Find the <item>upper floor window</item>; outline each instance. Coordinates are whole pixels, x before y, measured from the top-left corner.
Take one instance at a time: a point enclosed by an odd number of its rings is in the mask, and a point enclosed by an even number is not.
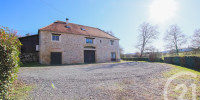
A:
[[[86,38],[86,43],[90,43],[93,44],[93,39],[91,38]]]
[[[52,41],[60,41],[60,34],[52,34]]]
[[[114,45],[114,40],[110,40],[110,44],[113,45]]]

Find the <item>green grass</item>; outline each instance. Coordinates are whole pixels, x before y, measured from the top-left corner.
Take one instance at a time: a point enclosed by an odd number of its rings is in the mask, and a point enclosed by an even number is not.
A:
[[[186,71],[191,72],[195,74],[200,75],[200,72],[190,69],[183,67],[175,65],[169,64],[166,65],[170,65],[172,68],[173,69],[169,71],[164,73],[164,76],[168,77],[173,75],[177,73],[182,71]]]
[[[188,89],[187,93],[186,93],[184,98],[190,100],[192,99],[192,88],[188,86],[191,85],[191,81],[193,84],[194,82],[197,86],[197,90],[196,88],[197,94],[196,92],[197,96],[197,100],[199,100],[200,98],[200,83],[199,85],[200,79],[200,72],[190,69],[179,66],[168,64],[166,65],[170,65],[172,68],[171,70],[163,73],[163,74],[165,78],[169,78],[174,75],[180,72],[187,71],[187,72],[191,72],[197,75],[197,78],[193,78],[190,76],[183,76],[176,78],[177,79],[173,82],[172,83],[169,88],[170,92],[169,93],[169,97],[171,98],[175,98],[179,97],[179,96],[182,92],[182,90],[175,90],[176,86],[180,84],[184,84],[184,82],[190,82],[190,83],[187,83],[187,87]]]
[[[120,60],[120,62],[115,62],[118,63],[122,63],[131,62],[135,62],[133,61],[132,61]]]
[[[31,62],[29,63],[25,63],[20,66],[23,67],[35,67],[48,66],[48,65],[41,64],[36,62]]]
[[[36,86],[32,85],[28,85],[18,81],[15,81],[13,85],[13,89],[10,94],[10,99],[13,100],[23,100],[27,98],[29,94],[29,92]]]

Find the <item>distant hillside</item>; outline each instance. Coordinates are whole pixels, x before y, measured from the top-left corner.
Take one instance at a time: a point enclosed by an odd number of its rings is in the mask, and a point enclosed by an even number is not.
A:
[[[177,51],[182,52],[189,52],[193,50],[192,48],[182,48],[184,49],[180,49]],[[165,53],[176,52],[176,50],[165,50],[167,51],[162,51],[162,53]]]

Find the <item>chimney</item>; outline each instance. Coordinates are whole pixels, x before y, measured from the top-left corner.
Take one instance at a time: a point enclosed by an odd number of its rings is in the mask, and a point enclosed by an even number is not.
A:
[[[69,21],[68,17],[67,19],[66,17],[66,23],[68,26]]]

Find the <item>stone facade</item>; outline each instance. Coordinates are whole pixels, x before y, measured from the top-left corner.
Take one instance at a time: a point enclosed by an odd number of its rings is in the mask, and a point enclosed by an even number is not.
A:
[[[111,45],[110,40],[113,40],[113,39],[97,37],[91,37],[89,38],[94,38],[93,40],[93,44],[87,44],[86,41],[86,37],[88,37],[89,36],[72,34],[65,33],[61,33],[45,31],[40,31],[39,34],[39,49],[40,63],[43,64],[50,64],[51,62],[51,52],[61,52],[62,54],[62,64],[69,64],[80,63],[84,63],[84,50],[91,49],[93,48],[84,48],[89,46],[96,47],[94,48],[95,52],[95,62],[99,63],[100,62],[110,62],[111,60],[111,52],[115,52],[116,54],[116,59],[118,60],[120,59],[119,48],[119,40],[117,39],[114,40],[114,43],[115,44]],[[60,41],[52,41],[52,33],[59,34],[60,34]]]

